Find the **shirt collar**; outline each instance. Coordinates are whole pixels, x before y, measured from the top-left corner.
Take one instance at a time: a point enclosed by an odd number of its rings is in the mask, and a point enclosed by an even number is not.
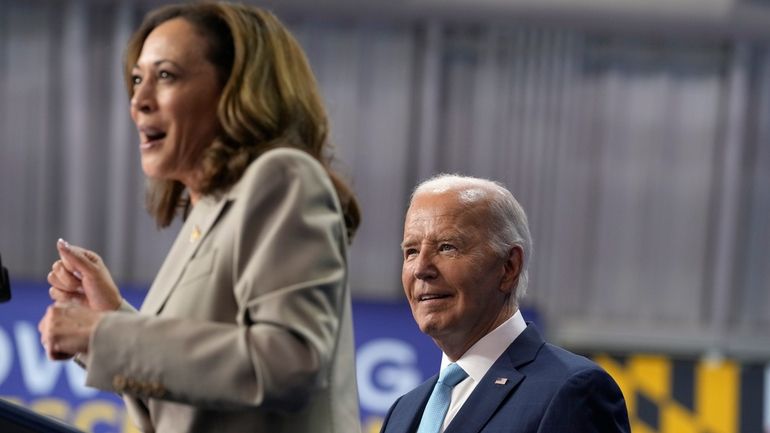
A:
[[[479,340],[456,361],[474,382],[479,382],[495,362],[507,348],[526,328],[526,324],[520,311],[518,309],[515,314]],[[441,369],[443,370],[446,366],[452,362],[446,355],[442,353]]]

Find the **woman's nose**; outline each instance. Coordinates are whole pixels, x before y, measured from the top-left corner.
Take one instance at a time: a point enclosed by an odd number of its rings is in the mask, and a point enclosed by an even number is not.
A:
[[[153,87],[148,83],[143,82],[134,87],[134,93],[131,99],[131,110],[138,112],[147,113],[152,111],[157,108]]]

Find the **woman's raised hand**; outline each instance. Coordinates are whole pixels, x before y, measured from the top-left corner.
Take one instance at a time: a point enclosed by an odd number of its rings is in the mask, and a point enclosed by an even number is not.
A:
[[[96,311],[109,311],[116,310],[120,307],[122,300],[120,293],[102,259],[95,253],[80,247],[73,246],[60,238],[57,243],[57,247],[60,257],[52,266],[52,270],[48,275],[48,281],[51,286],[49,293],[52,299],[59,303],[75,302]]]

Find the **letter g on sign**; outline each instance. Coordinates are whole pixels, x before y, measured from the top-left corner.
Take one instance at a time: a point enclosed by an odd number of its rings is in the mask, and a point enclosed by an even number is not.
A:
[[[417,358],[416,350],[410,345],[402,340],[392,339],[377,339],[366,343],[359,347],[357,354],[357,376],[361,405],[369,411],[385,413],[396,399],[420,384],[422,380],[420,372],[416,366]]]

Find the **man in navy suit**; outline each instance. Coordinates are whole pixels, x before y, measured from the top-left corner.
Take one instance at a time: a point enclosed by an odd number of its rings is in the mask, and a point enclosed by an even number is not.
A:
[[[381,433],[441,433],[511,432],[522,433],[599,433],[630,432],[627,410],[622,393],[612,378],[596,364],[587,359],[545,342],[533,325],[525,323],[518,308],[518,301],[526,292],[532,243],[525,213],[509,191],[500,184],[488,180],[452,175],[440,175],[419,185],[415,190],[405,219],[402,281],[414,318],[422,332],[430,336],[443,352],[441,370],[452,364],[462,367],[461,380],[455,385],[449,384],[444,406],[440,408],[439,388],[448,386],[441,383],[437,386],[438,374],[396,401],[385,418]]]

